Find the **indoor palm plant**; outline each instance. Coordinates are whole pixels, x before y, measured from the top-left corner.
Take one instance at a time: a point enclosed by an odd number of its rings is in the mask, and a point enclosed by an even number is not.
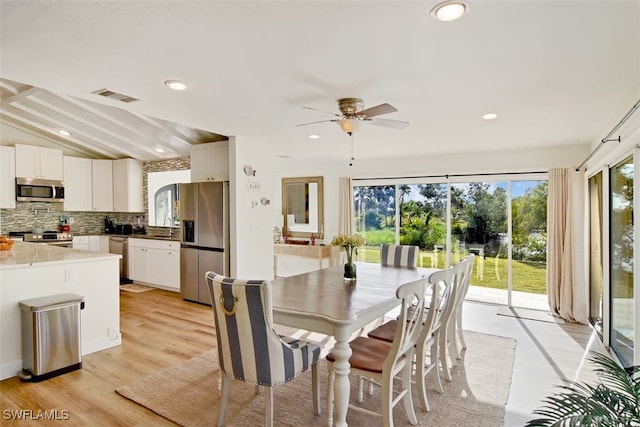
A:
[[[565,385],[560,386],[562,391],[544,399],[544,405],[533,413],[541,417],[528,421],[525,427],[542,426],[601,426],[605,427],[632,426],[640,427],[640,365],[625,369],[619,366],[615,361],[603,354],[593,352],[589,359],[596,365],[595,372],[602,381],[594,385],[567,380]]]
[[[352,280],[356,279],[356,267],[353,261],[354,252],[357,256],[357,248],[364,245],[364,238],[357,234],[340,234],[332,238],[331,245],[334,246],[342,246],[345,250],[347,257],[347,261],[344,266],[344,278],[347,279]]]

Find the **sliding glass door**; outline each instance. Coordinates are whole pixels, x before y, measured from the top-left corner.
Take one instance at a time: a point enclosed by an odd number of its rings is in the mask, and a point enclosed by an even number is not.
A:
[[[634,361],[634,344],[635,328],[634,307],[635,303],[634,294],[634,226],[633,219],[634,189],[634,166],[633,155],[610,168],[610,296],[610,310],[611,322],[610,345],[625,366],[631,366]]]
[[[487,181],[483,180],[449,183],[435,182],[403,182],[386,185],[363,185],[354,187],[354,218],[357,232],[365,237],[366,247],[359,250],[358,261],[380,262],[380,244],[387,243],[419,246],[418,267],[442,268],[454,264],[470,253],[476,254],[468,299],[549,310],[546,295],[546,243],[547,179],[535,179],[541,175],[530,175],[533,179]]]

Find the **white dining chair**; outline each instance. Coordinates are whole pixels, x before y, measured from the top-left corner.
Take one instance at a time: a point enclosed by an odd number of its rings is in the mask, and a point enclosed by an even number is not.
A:
[[[363,377],[381,387],[381,413],[374,412],[357,405],[350,404],[349,409],[382,417],[383,426],[393,426],[393,407],[402,400],[410,424],[417,425],[417,419],[413,408],[412,391],[412,362],[415,345],[422,326],[424,311],[424,304],[426,280],[420,279],[401,286],[396,290],[396,297],[401,300],[400,313],[391,343],[363,336],[358,337],[349,342],[352,352],[349,362],[351,366],[351,373],[357,376],[361,382]],[[331,352],[327,357],[329,370],[328,399],[327,410],[330,418],[333,411],[334,391],[334,383],[335,375],[333,370],[334,356]],[[401,379],[401,386],[399,391],[394,390],[394,378],[399,375]],[[358,401],[362,401],[363,395],[359,392]],[[417,309],[409,310],[414,305]]]

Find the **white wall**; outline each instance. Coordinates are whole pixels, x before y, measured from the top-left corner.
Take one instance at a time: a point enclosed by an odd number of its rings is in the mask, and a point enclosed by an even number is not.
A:
[[[270,151],[269,145],[263,141],[258,141],[245,137],[231,137],[229,146],[230,160],[230,214],[231,276],[249,279],[271,279],[273,275],[273,226],[272,222],[274,209],[280,210],[280,198],[274,199],[273,188],[273,155]],[[247,164],[256,171],[254,176],[247,176],[242,168]],[[262,205],[262,198],[270,201],[268,205]]]

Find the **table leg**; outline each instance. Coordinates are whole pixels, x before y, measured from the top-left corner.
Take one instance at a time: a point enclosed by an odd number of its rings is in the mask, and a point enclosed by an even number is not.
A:
[[[345,331],[337,331],[335,336],[336,342],[331,353],[335,356],[334,369],[335,376],[334,389],[334,401],[335,425],[338,427],[343,427],[347,426],[346,419],[350,396],[350,385],[349,376],[350,368],[349,359],[352,353],[351,349],[348,342],[349,338],[349,334]],[[332,426],[332,414],[328,413],[327,416],[328,425]]]

